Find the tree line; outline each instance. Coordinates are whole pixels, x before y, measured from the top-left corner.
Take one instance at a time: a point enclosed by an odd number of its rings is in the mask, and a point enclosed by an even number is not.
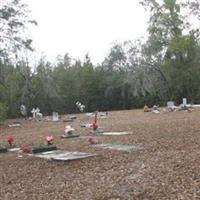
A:
[[[74,60],[66,53],[63,57],[59,57],[56,64],[51,63],[46,60],[41,58],[36,67],[32,69],[27,60],[18,58],[23,49],[31,49],[31,40],[21,36],[19,30],[28,23],[36,24],[35,20],[30,20],[23,14],[27,12],[22,5],[19,0],[10,0],[11,4],[5,6],[0,9],[0,16],[4,21],[3,30],[0,23],[0,29],[7,39],[3,40],[3,35],[0,42],[0,118],[11,117],[17,117],[21,114],[19,108],[22,103],[26,106],[29,112],[34,107],[39,107],[43,114],[48,115],[55,111],[59,112],[60,114],[78,112],[76,105],[77,100],[86,106],[86,111],[127,109],[143,107],[146,104],[150,106],[155,104],[164,105],[170,100],[180,104],[184,96],[192,103],[200,103],[200,51],[199,28],[200,13],[199,4],[197,0],[186,1],[168,0],[159,1],[155,0],[141,0],[140,3],[146,10],[149,15],[148,30],[148,38],[144,41],[139,39],[134,41],[128,41],[114,44],[105,58],[102,63],[94,65],[90,57],[86,54],[83,60]],[[196,18],[196,24],[190,20]],[[18,17],[19,10],[23,13]]]

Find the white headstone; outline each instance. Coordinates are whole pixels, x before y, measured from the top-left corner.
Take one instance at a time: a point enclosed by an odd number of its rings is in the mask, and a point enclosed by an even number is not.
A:
[[[22,104],[20,107],[20,111],[22,115],[26,117],[27,115],[26,106]]]
[[[40,109],[38,108],[35,109],[34,107],[31,112],[33,115],[33,119],[40,120],[42,119],[43,115],[44,114],[40,113]]]
[[[187,104],[187,98],[183,98],[183,106],[186,106]]]
[[[172,101],[168,101],[167,104],[168,109],[169,108],[174,107],[174,102]]]
[[[35,119],[37,111],[34,107],[31,112],[33,115],[33,119]]]
[[[57,112],[53,112],[52,117],[53,122],[54,121],[58,121],[59,120],[59,116]]]

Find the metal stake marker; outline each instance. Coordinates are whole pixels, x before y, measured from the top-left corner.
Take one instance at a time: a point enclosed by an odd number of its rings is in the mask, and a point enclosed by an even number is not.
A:
[[[97,123],[97,119],[98,111],[95,111],[95,116],[94,123],[96,124]]]

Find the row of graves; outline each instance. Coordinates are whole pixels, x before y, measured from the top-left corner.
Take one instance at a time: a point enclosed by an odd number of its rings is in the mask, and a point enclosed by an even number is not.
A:
[[[88,135],[81,135],[76,132],[75,128],[72,127],[70,123],[71,122],[76,119],[76,116],[70,116],[62,121],[67,123],[63,132],[65,133],[60,136],[60,140],[72,140],[76,139],[81,140],[87,140],[88,144],[91,148],[99,148],[130,152],[131,151],[142,150],[143,146],[139,144],[138,145],[134,145],[115,143],[104,143],[100,142],[102,137],[123,136],[133,133],[129,131],[114,132],[106,131],[98,124],[98,119],[106,119],[110,117],[108,112],[97,112],[92,113],[86,113],[85,115],[91,119],[92,123],[88,124],[81,123],[80,127],[87,129]],[[7,145],[1,146],[0,149],[0,153],[13,152],[17,152],[19,157],[24,154],[28,154],[30,156],[46,159],[58,161],[64,161],[73,160],[95,156],[97,156],[97,154],[85,152],[72,152],[56,148],[55,141],[53,136],[50,135],[45,138],[46,143],[41,145],[26,145],[19,147],[14,144],[14,136],[9,136],[7,140]],[[187,103],[187,99],[184,97],[183,102],[180,106],[176,106],[171,101],[167,103],[167,107],[162,110],[157,106],[153,106],[150,110],[145,104],[144,112],[152,112],[157,114],[161,112],[169,112],[173,111],[184,110],[189,111],[193,107],[198,107],[197,105],[193,106]],[[39,108],[33,108],[31,112],[33,115],[32,119],[36,121],[46,120],[48,119],[44,118]],[[52,116],[51,121],[59,121],[60,118],[57,112],[53,112]],[[85,106],[78,101],[75,105],[79,108],[80,112],[84,111]],[[27,117],[26,107],[23,104],[20,109],[23,116]],[[18,126],[17,123],[10,127]]]
[[[109,117],[108,111],[104,113],[102,112],[97,112],[92,113],[86,113],[86,116],[91,118],[93,122],[90,124],[80,124],[80,127],[87,129],[88,135],[81,135],[77,133],[75,129],[71,126],[69,121],[64,130],[64,134],[60,135],[60,139],[65,141],[70,140],[76,139],[81,140],[87,140],[88,146],[92,148],[98,148],[122,151],[129,152],[143,149],[142,145],[134,145],[115,143],[104,143],[100,142],[102,137],[111,136],[109,137],[116,136],[122,136],[127,135],[133,133],[129,131],[114,132],[104,131],[102,127],[99,126],[98,121],[99,118],[105,119]],[[58,149],[55,143],[55,140],[53,136],[50,135],[45,138],[45,144],[39,145],[26,145],[19,147],[16,145],[14,145],[14,136],[9,136],[7,140],[8,145],[0,148],[0,152],[3,153],[10,152],[17,153],[18,157],[23,157],[23,154],[27,154],[29,156],[45,159],[57,161],[66,161],[79,159],[97,156],[97,154],[85,152],[72,152],[61,149]],[[53,116],[55,117],[53,121],[57,121],[59,115],[55,114]],[[39,111],[38,109],[35,109],[34,112],[36,116]],[[36,114],[35,111],[36,110]]]
[[[195,108],[199,108],[200,106],[200,105],[196,105],[188,104],[187,102],[187,98],[183,98],[182,101],[183,102],[179,105],[177,107],[173,101],[168,101],[167,103],[167,107],[161,109],[161,108],[158,107],[160,106],[155,105],[151,108],[149,108],[146,104],[143,109],[145,113],[146,112],[151,112],[155,114],[158,114],[162,112],[170,112],[183,111],[190,112]]]
[[[59,112],[54,112],[52,113],[52,117],[48,116],[44,117],[39,108],[37,107],[38,108],[33,108],[30,112],[32,115],[32,117],[28,117],[27,110],[25,105],[21,105],[20,108],[20,112],[22,116],[23,116],[25,120],[32,121],[37,121],[35,122],[44,121],[50,121],[57,122],[61,120],[61,118],[58,113]],[[76,116],[72,116],[71,115],[67,116],[64,120],[63,118],[63,122],[73,122],[76,118]],[[12,128],[13,127],[19,127],[21,126],[21,122],[20,121],[16,121],[16,122],[11,123],[13,124],[8,124],[8,127]]]

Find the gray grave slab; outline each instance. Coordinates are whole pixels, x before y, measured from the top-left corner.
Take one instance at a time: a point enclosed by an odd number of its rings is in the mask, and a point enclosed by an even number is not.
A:
[[[7,150],[10,152],[13,152],[20,151],[20,148],[12,148]]]
[[[87,128],[91,128],[92,124],[81,124],[80,127]]]
[[[96,115],[93,113],[86,113],[85,115],[89,117],[94,117]]]
[[[91,146],[98,147],[105,149],[117,150],[122,151],[134,151],[144,149],[139,145],[134,145],[118,144],[96,144]]]
[[[61,135],[62,140],[63,139],[67,139],[76,138],[80,136],[81,135],[75,134],[71,134],[73,135]]]
[[[98,118],[103,119],[108,119],[108,116],[101,116]]]
[[[103,132],[102,135],[109,136],[118,136],[131,134],[133,132],[123,131],[121,132]]]
[[[9,124],[8,127],[20,127],[22,125],[20,124]]]
[[[31,154],[31,156],[35,156],[35,157],[47,159],[51,160],[60,161],[67,161],[81,159],[90,157],[95,156],[97,155],[95,154],[88,153],[82,152],[72,152],[60,150],[56,150],[58,151],[53,151],[45,152],[37,154]]]
[[[200,104],[196,104],[191,106],[194,108],[200,108]]]

